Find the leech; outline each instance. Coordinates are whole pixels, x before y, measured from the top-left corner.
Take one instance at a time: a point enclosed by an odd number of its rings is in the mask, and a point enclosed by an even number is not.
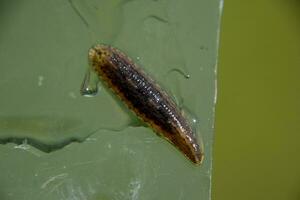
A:
[[[197,139],[196,134],[191,122],[184,115],[181,110],[167,93],[148,75],[136,64],[132,60],[119,50],[113,47],[106,45],[96,45],[89,50],[89,55],[90,71],[86,76],[81,91],[82,94],[94,94],[94,89],[87,89],[87,86],[91,77],[91,72],[94,72],[105,85],[112,90],[114,94],[118,96],[138,117],[152,128],[156,133],[160,135],[172,144],[194,163],[199,165],[203,160],[204,155],[202,147]],[[175,69],[174,71],[181,73],[188,79],[189,75]]]

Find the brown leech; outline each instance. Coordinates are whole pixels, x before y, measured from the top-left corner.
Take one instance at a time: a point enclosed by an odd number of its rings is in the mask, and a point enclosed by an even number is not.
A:
[[[119,50],[107,45],[97,45],[89,50],[89,57],[90,67],[107,86],[133,111],[134,111],[139,118],[152,127],[155,132],[162,136],[176,147],[195,164],[200,164],[203,159],[203,153],[192,127],[190,123],[183,115],[175,103],[160,86],[147,75],[143,71],[140,67],[135,64],[132,60]]]

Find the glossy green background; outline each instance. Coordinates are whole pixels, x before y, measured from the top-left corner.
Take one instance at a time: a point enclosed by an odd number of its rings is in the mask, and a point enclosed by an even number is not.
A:
[[[218,71],[218,101],[216,111],[216,124],[213,171],[213,188],[212,192],[214,200],[251,200],[255,199],[272,200],[300,200],[300,64],[300,2],[295,0],[259,0],[249,1],[225,0],[222,22],[219,64]]]

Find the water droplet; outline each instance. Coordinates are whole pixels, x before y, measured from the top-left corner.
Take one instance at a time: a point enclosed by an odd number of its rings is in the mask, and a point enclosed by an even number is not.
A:
[[[170,70],[169,69],[168,73],[176,72],[183,76],[184,78],[189,79],[190,78],[190,74],[186,73],[182,70],[180,69],[174,68]]]
[[[89,69],[88,69],[85,75],[80,91],[81,95],[88,97],[92,97],[96,95],[98,92],[98,84],[99,80],[97,75]]]

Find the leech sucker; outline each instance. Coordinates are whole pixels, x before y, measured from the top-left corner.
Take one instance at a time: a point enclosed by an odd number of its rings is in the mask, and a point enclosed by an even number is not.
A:
[[[162,136],[176,147],[193,162],[197,164],[201,163],[203,159],[203,154],[202,149],[198,142],[195,132],[191,124],[184,116],[171,97],[150,77],[136,64],[132,60],[119,50],[107,45],[97,45],[89,50],[89,62],[91,70],[97,74],[99,78],[103,82],[141,119],[146,123],[157,133]]]

